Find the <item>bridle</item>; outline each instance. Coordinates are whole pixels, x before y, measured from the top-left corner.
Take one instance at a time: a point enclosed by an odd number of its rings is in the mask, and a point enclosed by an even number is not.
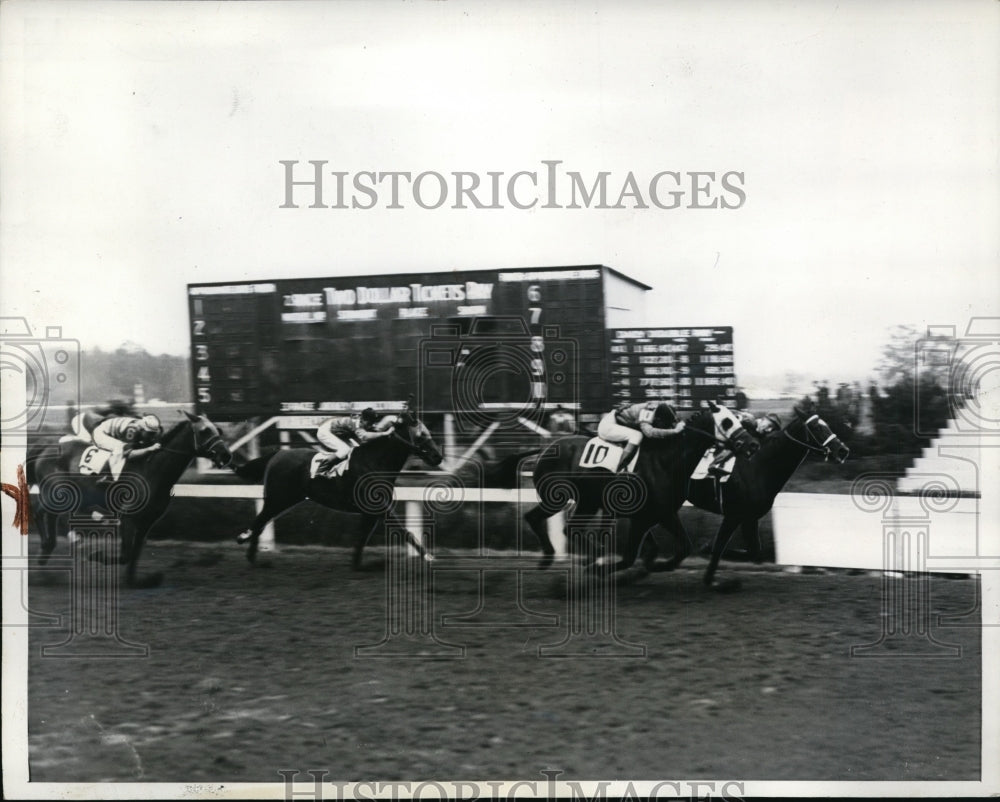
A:
[[[830,449],[826,446],[838,437],[832,432],[823,442],[818,445],[813,445],[818,441],[813,434],[809,426],[812,422],[820,419],[819,414],[813,414],[803,423],[807,436],[813,443],[798,440],[789,434],[787,427],[781,430],[784,435],[790,440],[795,443],[814,453],[822,454],[827,458],[830,453]]]
[[[214,447],[222,441],[222,435],[217,431],[204,443],[199,445],[197,432],[193,421],[191,421],[192,451],[193,455],[198,456],[204,456],[211,459],[220,467],[224,467],[228,465],[232,462],[233,456],[231,452],[225,463],[221,463],[217,462],[211,452]],[[161,446],[160,452],[185,455],[189,452],[176,449]]]
[[[714,416],[711,412],[707,412],[712,422],[712,431],[710,432],[691,426],[685,426],[684,432],[690,431],[699,434],[724,447],[728,447],[734,433],[741,429],[747,431],[738,420],[734,422],[734,426],[728,434],[721,431],[721,427],[716,422]],[[724,441],[719,441],[716,432],[721,432],[725,437]]]
[[[414,440],[410,434],[410,430],[416,426],[419,422],[413,417],[413,424],[409,423],[406,417],[400,416],[399,421],[393,425],[391,436],[406,446],[411,453],[419,454],[421,451],[421,446]],[[407,429],[407,437],[403,437],[399,432],[400,427]]]

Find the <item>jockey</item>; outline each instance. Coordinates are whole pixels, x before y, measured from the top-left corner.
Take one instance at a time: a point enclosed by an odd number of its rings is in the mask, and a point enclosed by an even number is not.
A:
[[[625,442],[622,456],[616,472],[624,470],[638,449],[643,437],[656,438],[670,437],[680,433],[685,427],[685,423],[677,420],[676,412],[668,404],[654,401],[644,403],[626,404],[604,415],[598,426],[598,436],[610,442]],[[655,417],[671,426],[671,428],[659,428],[652,425]]]
[[[347,415],[333,417],[323,422],[317,430],[317,438],[322,445],[332,452],[323,459],[318,466],[317,473],[326,473],[348,456],[353,446],[391,434],[391,428],[398,418],[394,415],[387,415],[380,420],[374,409],[370,407],[363,410],[359,416]]]
[[[760,439],[773,432],[781,429],[781,422],[779,416],[774,413],[769,413],[760,418],[755,418],[751,413],[741,410],[736,413],[741,424],[746,430]],[[717,447],[715,457],[707,470],[708,475],[720,478],[728,474],[725,468],[725,464],[734,453],[727,447]]]
[[[114,399],[103,406],[85,410],[81,408],[69,419],[69,426],[71,433],[60,439],[60,443],[78,440],[89,444],[93,444],[92,435],[95,428],[106,419],[113,417],[119,417],[136,418],[140,417],[130,402],[120,399]]]
[[[143,456],[159,449],[160,445],[156,440],[162,433],[161,423],[155,415],[146,415],[142,417],[110,417],[100,422],[92,431],[93,444],[111,453],[108,462],[112,480],[117,481],[124,467],[126,460]]]
[[[571,434],[576,432],[576,423],[573,415],[562,407],[562,405],[557,405],[555,409],[550,413],[548,421],[548,430],[553,434],[567,433]]]

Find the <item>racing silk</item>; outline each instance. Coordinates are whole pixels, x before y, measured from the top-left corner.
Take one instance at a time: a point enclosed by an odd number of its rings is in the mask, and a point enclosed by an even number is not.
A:
[[[659,438],[671,436],[677,433],[677,429],[664,429],[653,427],[652,423],[657,409],[661,402],[652,401],[638,404],[625,405],[609,412],[600,420],[598,427],[598,435],[611,442],[627,442],[637,447],[644,437]],[[672,423],[676,423],[676,415],[671,408]]]
[[[396,424],[400,419],[398,415],[392,414],[384,416],[372,426],[371,430],[364,430],[367,439],[373,439],[373,433],[377,435],[386,432]]]
[[[112,452],[121,450],[128,443],[126,432],[129,426],[134,426],[139,423],[138,419],[127,417],[112,417],[103,421],[92,430],[92,437],[94,444],[101,448]]]
[[[317,437],[321,443],[335,449],[330,440],[331,436],[342,439],[354,440],[358,442],[363,442],[363,434],[364,430],[359,419],[353,416],[348,415],[331,418],[323,422],[317,430]]]
[[[615,410],[615,422],[629,428],[642,430],[646,436],[652,436],[644,429],[643,424],[651,428],[654,415],[661,402],[651,401],[643,403],[625,405]],[[671,420],[667,422],[670,426],[676,424],[676,414],[671,407]]]
[[[381,436],[396,423],[398,417],[394,415],[387,415],[369,428],[364,427],[359,417],[347,415],[330,418],[322,424],[317,431],[317,438],[321,444],[334,451],[341,451],[341,444],[336,441],[352,440],[358,443],[363,443]]]

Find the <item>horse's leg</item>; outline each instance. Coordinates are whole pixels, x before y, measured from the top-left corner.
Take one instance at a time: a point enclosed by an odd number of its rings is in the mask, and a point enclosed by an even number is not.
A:
[[[659,553],[659,549],[655,535],[643,538],[639,551],[638,557],[642,562],[643,566],[648,570],[656,570],[655,565],[657,557]]]
[[[362,569],[362,554],[365,546],[382,518],[368,513],[362,513],[357,538],[355,543],[354,550],[352,557],[352,570],[359,571]]]
[[[692,551],[690,539],[681,521],[678,513],[674,511],[671,515],[666,516],[661,522],[663,526],[673,537],[674,551],[671,557],[660,566],[647,565],[648,570],[667,571],[675,570]]]
[[[163,581],[163,572],[156,572],[140,577],[137,574],[138,561],[145,543],[146,536],[151,525],[147,520],[122,522],[123,534],[122,541],[124,550],[125,538],[124,528],[128,526],[131,530],[130,537],[130,547],[127,555],[123,553],[123,558],[126,562],[125,577],[125,582],[128,587],[135,588],[145,588],[158,587]]]
[[[540,504],[530,508],[524,516],[525,520],[538,539],[543,555],[538,566],[541,570],[547,568],[553,563],[555,551],[548,534],[547,527],[547,522],[553,513],[546,512]]]
[[[433,555],[427,550],[416,536],[408,529],[404,529],[407,541],[418,553],[421,559],[429,562],[434,560]]]
[[[740,524],[740,520],[735,517],[725,517],[715,538],[709,563],[703,579],[704,584],[709,587],[713,586],[715,574],[722,554],[736,529]],[[719,589],[729,589],[731,585],[727,585]]]
[[[254,563],[258,549],[258,543],[260,535],[267,523],[289,508],[303,499],[305,495],[278,494],[272,491],[265,490],[265,499],[261,511],[254,519],[249,529],[242,532],[235,538],[238,544],[248,543],[246,555],[249,562]]]
[[[741,531],[747,548],[749,557],[755,564],[759,564],[763,562],[763,551],[758,529],[759,519],[755,518],[748,518],[743,520],[741,527]]]
[[[651,537],[650,531],[656,524],[655,516],[650,511],[641,511],[629,518],[628,537],[618,539],[622,545],[621,552],[622,559],[611,569],[616,572],[635,568],[645,573],[645,569],[638,560],[638,556],[645,548],[646,539]]]
[[[57,533],[59,526],[59,516],[46,510],[40,510],[36,518],[41,541],[41,548],[39,556],[39,565],[45,566],[56,546],[57,540]]]

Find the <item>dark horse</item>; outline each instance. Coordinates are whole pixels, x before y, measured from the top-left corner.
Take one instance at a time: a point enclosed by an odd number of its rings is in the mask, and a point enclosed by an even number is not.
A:
[[[765,437],[757,454],[750,463],[737,461],[728,480],[718,485],[712,477],[689,482],[688,500],[697,508],[723,515],[723,521],[714,539],[710,561],[704,576],[704,584],[712,586],[720,558],[736,529],[740,526],[751,559],[758,563],[762,561],[761,547],[758,534],[758,522],[771,508],[777,495],[800,464],[811,452],[843,464],[850,451],[818,415],[796,411],[795,417],[786,427]],[[733,582],[722,589],[739,586]]]
[[[87,444],[79,440],[47,448],[27,463],[28,482],[39,484],[39,500],[34,516],[42,538],[40,563],[45,564],[55,547],[57,534],[68,530],[68,517],[72,507],[81,512],[91,509],[106,514],[113,513],[120,521],[121,547],[119,561],[125,565],[125,583],[131,587],[155,587],[163,580],[162,572],[140,577],[136,574],[137,564],[149,530],[164,512],[171,498],[171,490],[193,458],[198,456],[211,459],[216,466],[227,465],[232,456],[215,425],[204,416],[195,416],[185,412],[186,417],[162,436],[159,450],[127,462],[117,482],[99,484],[97,475],[81,475],[78,470],[79,460]]]
[[[330,478],[310,478],[310,465],[317,452],[310,448],[284,449],[248,463],[235,471],[242,478],[258,480],[263,476],[264,490],[264,505],[249,529],[237,536],[237,543],[248,543],[247,559],[255,561],[260,533],[269,521],[307,498],[332,509],[360,514],[361,522],[352,560],[352,568],[360,569],[363,549],[369,537],[391,507],[393,486],[407,459],[413,453],[433,468],[439,465],[443,457],[425,425],[410,411],[404,411],[394,425],[390,434],[358,446],[352,452],[347,470],[341,476]],[[409,531],[406,538],[425,559],[430,557]]]
[[[673,565],[679,564],[691,550],[677,514],[685,499],[688,478],[711,442],[725,443],[740,458],[751,457],[759,445],[727,407],[710,404],[709,408],[691,414],[682,433],[669,438],[643,440],[633,474],[614,474],[604,468],[580,468],[581,455],[588,442],[586,436],[573,436],[560,439],[543,450],[533,470],[534,485],[541,501],[524,515],[540,542],[543,553],[541,569],[552,564],[554,549],[547,533],[546,520],[575,500],[577,513],[590,517],[600,509],[609,514],[630,519],[629,536],[620,540],[623,558],[614,569],[631,568],[646,533],[659,523],[675,538]]]

